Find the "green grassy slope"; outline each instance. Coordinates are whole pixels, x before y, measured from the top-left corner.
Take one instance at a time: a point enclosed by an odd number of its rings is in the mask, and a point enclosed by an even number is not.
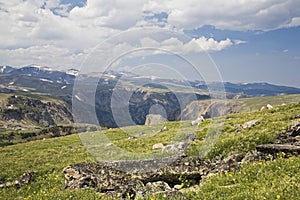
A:
[[[64,190],[64,181],[62,169],[68,165],[74,163],[95,161],[95,159],[87,152],[78,135],[70,135],[63,137],[36,141],[0,148],[0,182],[10,181],[18,177],[26,171],[35,171],[34,180],[31,184],[20,189],[10,188],[0,190],[0,199],[99,199],[100,195],[96,190],[92,189]],[[300,169],[300,157],[290,157],[288,158],[280,158],[269,161],[263,161],[248,165],[234,173],[220,174],[207,179],[198,192],[187,192],[185,195],[190,199],[300,199],[300,175],[297,170]],[[220,135],[216,143],[211,144],[211,150],[206,157],[212,158],[217,156],[222,157],[236,153],[244,154],[249,150],[254,149],[256,145],[274,141],[277,133],[285,129],[298,120],[292,117],[300,113],[300,104],[291,104],[284,106],[278,106],[271,110],[266,110],[226,116]],[[151,152],[151,148],[153,143],[161,142],[167,144],[177,140],[188,131],[192,129],[188,126],[189,122],[182,122],[181,126],[179,122],[167,123],[169,130],[165,132],[137,137],[133,142],[127,138],[133,136],[128,134],[129,130],[123,129],[112,129],[105,132],[110,141],[121,148],[136,152],[144,153]],[[201,124],[197,130],[197,138],[188,152],[188,155],[198,155],[211,122],[208,119],[205,123]],[[239,125],[254,119],[259,120],[260,124],[254,127],[246,129],[242,129],[238,132],[235,130],[240,129]],[[82,137],[91,137],[102,133],[97,132],[92,133],[83,133]],[[127,127],[127,129],[135,130],[140,131],[137,127]],[[163,199],[163,197],[157,196],[152,198]],[[180,129],[182,133],[176,132]]]

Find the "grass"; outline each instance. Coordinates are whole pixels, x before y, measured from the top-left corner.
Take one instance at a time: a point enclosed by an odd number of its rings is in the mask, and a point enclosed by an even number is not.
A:
[[[164,156],[158,152],[153,154],[152,145],[159,142],[166,144],[181,140],[188,133],[197,132],[196,139],[187,153],[189,155],[200,155],[206,145],[210,151],[206,154],[206,158],[223,157],[236,153],[244,154],[259,144],[273,142],[278,132],[284,130],[296,121],[293,117],[300,113],[300,104],[291,104],[284,106],[278,106],[271,110],[258,111],[240,114],[234,114],[221,118],[216,119],[214,124],[208,119],[197,128],[190,126],[190,121],[180,122],[169,122],[165,124],[169,131],[159,132],[161,126],[147,127],[142,126],[134,127],[127,127],[120,129],[112,129],[90,133],[86,133],[24,143],[0,148],[0,182],[10,181],[21,176],[26,171],[36,171],[35,180],[30,184],[20,189],[10,188],[0,190],[0,199],[107,199],[94,189],[64,190],[64,181],[62,169],[70,164],[81,162],[91,162],[97,160],[88,151],[103,156],[103,152],[108,152],[112,148],[109,143],[126,153],[122,155],[116,152],[115,158],[126,158],[128,152],[134,155],[151,156]],[[198,192],[187,191],[185,195],[190,199],[300,199],[300,175],[298,171],[300,167],[300,157],[289,157],[254,163],[246,166],[236,172],[216,175],[206,180]],[[260,121],[260,124],[252,128],[242,129],[240,125],[254,119]],[[205,136],[212,134],[213,143],[209,143]],[[150,197],[153,199],[165,199],[162,195]],[[224,123],[222,127],[215,127],[215,125]],[[101,147],[109,147],[104,151]],[[146,133],[140,135],[141,130]]]
[[[300,112],[300,104],[291,104],[284,106],[278,106],[271,110],[258,111],[240,114],[235,114],[227,115],[224,120],[224,125],[220,129],[216,130],[222,133],[216,134],[214,129],[210,129],[217,138],[214,143],[208,144],[210,151],[207,157],[212,158],[217,156],[221,157],[225,157],[229,155],[234,153],[245,154],[247,151],[252,150],[259,144],[271,143],[276,139],[276,135],[280,132],[284,130],[289,126],[297,121],[292,118]],[[199,155],[203,149],[203,146],[194,143],[188,152],[188,155]],[[245,129],[241,128],[241,125],[250,120],[257,120],[261,123],[253,127]],[[204,124],[202,130],[198,132],[198,138],[204,138],[209,130],[209,124],[210,123],[206,122],[206,127]]]
[[[290,157],[289,159],[281,158],[270,161],[263,161],[252,164],[245,167],[236,172],[232,172],[224,174],[220,174],[208,179],[204,185],[200,188],[199,192],[187,192],[186,196],[190,199],[262,199],[299,199],[300,195],[300,176],[299,172],[300,164],[300,157]]]

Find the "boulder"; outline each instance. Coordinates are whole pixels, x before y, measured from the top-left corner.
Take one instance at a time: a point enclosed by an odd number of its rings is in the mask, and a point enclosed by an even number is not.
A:
[[[198,127],[201,123],[202,122],[206,119],[203,118],[203,116],[198,117],[195,121],[194,119],[191,123],[192,127],[193,126],[197,125]]]
[[[252,121],[245,122],[242,126],[243,129],[250,128],[255,126],[259,124],[260,122],[256,120],[250,120]]]
[[[166,122],[167,120],[165,118],[158,114],[150,114],[146,116],[145,125],[149,125],[162,124]]]
[[[154,144],[152,147],[153,150],[162,149],[164,148],[164,145],[161,143],[156,143],[158,144]]]
[[[177,143],[167,145],[162,148],[163,152],[170,153],[178,155],[180,155],[184,154],[185,150],[191,145],[187,142],[175,142]]]

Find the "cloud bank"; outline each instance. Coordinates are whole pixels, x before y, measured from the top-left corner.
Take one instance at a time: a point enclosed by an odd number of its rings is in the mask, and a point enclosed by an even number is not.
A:
[[[109,37],[122,31],[137,27],[149,26],[169,28],[182,31],[196,29],[206,25],[212,25],[219,29],[243,31],[252,30],[267,31],[287,27],[300,26],[300,4],[298,0],[237,0],[233,1],[213,0],[208,2],[203,0],[187,0],[183,1],[175,0],[164,1],[152,0],[147,1],[135,0],[87,0],[85,5],[64,3],[60,0],[30,0],[26,1],[20,0],[0,0],[0,56],[2,64],[21,65],[39,61],[57,66],[68,67],[68,65],[78,65],[84,55],[93,47]],[[240,45],[246,42],[233,38],[229,38],[219,41],[213,38],[200,37],[192,38],[189,42],[184,43],[173,38],[164,41],[161,45],[167,48],[186,53],[204,50],[210,52],[221,51],[233,45]],[[148,38],[142,42],[155,44],[155,40]],[[51,62],[50,58],[56,58]]]

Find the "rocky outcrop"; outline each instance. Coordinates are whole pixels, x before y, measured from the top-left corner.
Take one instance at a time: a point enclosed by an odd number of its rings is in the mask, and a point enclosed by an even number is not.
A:
[[[300,153],[300,146],[291,145],[287,144],[266,144],[262,145],[258,145],[256,148],[258,151],[267,154],[271,154],[275,155],[282,152],[286,154],[299,155]]]
[[[27,121],[38,126],[44,126],[44,127],[56,125],[57,122],[62,123],[69,123],[73,122],[73,118],[71,110],[70,105],[69,105],[62,101],[57,100],[57,102],[52,101],[44,102],[38,99],[33,98],[24,96],[11,95],[7,100],[7,105],[3,108],[1,108],[0,117],[0,121]],[[24,125],[24,130],[27,127]],[[6,123],[0,123],[1,125]]]
[[[121,196],[129,192],[135,195],[133,196],[142,195],[140,196],[147,195],[146,193],[165,192],[176,191],[173,187],[177,184],[181,184],[183,179],[188,181],[194,184],[198,183],[202,176],[206,175],[208,171],[211,167],[211,163],[198,157],[168,157],[168,158],[139,161],[121,161],[109,162],[87,163],[74,164],[67,167],[63,170],[66,181],[66,188],[77,188],[92,187],[96,188],[101,192],[114,192],[116,196]],[[157,188],[161,188],[158,191]]]
[[[203,118],[212,118],[225,115],[226,114],[238,113],[242,110],[241,109],[243,103],[238,101],[232,101],[212,100],[206,100],[202,101],[194,101],[190,103],[185,107],[184,108],[182,112],[182,119],[186,120],[190,120],[195,119],[201,115],[205,117]]]
[[[83,188],[90,187],[97,188],[101,193],[115,198],[132,199],[143,199],[150,195],[162,193],[169,198],[185,199],[181,191],[184,188],[199,184],[202,179],[205,179],[215,173],[226,172],[239,169],[240,168],[243,157],[239,155],[232,155],[223,160],[205,160],[199,157],[171,157],[140,161],[122,161],[108,162],[86,163],[74,164],[66,167],[63,171],[66,181],[66,188]]]
[[[299,122],[297,123],[296,123],[290,127],[285,131],[283,131],[277,135],[277,138],[274,144],[267,144],[259,145],[255,148],[260,152],[267,154],[275,155],[282,152],[286,154],[299,155],[300,153],[300,122]]]

